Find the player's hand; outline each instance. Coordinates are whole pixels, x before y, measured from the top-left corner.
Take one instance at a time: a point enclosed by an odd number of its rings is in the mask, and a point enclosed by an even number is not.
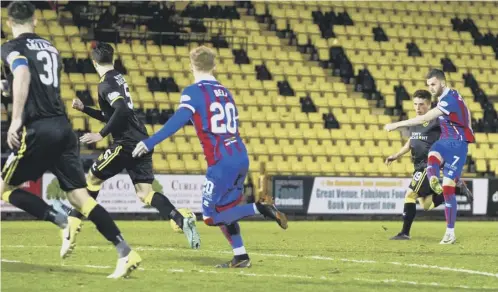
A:
[[[387,130],[385,131],[390,132],[397,129],[398,128],[396,124],[397,123],[390,123],[392,124],[387,124],[384,126],[384,130]]]
[[[4,97],[9,97],[10,93],[9,92],[9,85],[7,80],[1,80],[0,83],[0,87],[1,95]]]
[[[7,141],[9,148],[13,150],[19,148],[21,144],[19,136],[19,132],[22,126],[22,120],[20,119],[14,119],[13,121],[12,119],[7,135]]]
[[[392,156],[387,157],[385,161],[385,163],[388,167],[393,161],[395,161],[399,158],[395,155],[390,155]]]
[[[84,105],[80,99],[78,98],[74,98],[72,104],[72,108],[77,110],[82,111],[84,110]]]
[[[87,133],[80,137],[80,141],[84,143],[89,144],[95,143],[101,141],[103,138],[100,133]]]
[[[144,155],[149,152],[149,150],[145,144],[144,142],[139,142],[136,146],[133,152],[132,151],[132,156],[135,158],[140,157]]]

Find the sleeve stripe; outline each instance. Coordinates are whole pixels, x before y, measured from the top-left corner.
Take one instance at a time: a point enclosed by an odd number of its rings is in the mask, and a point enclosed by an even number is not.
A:
[[[24,65],[28,66],[28,61],[26,57],[22,56],[15,56],[10,64],[10,70],[13,71],[19,66]]]
[[[23,59],[27,60],[28,59],[24,56],[20,55],[15,57],[12,59],[12,62],[17,59]]]
[[[195,113],[195,108],[192,106],[188,104],[183,103],[179,105],[178,108],[183,108],[181,107],[188,108],[190,110],[194,113]]]
[[[443,106],[438,105],[437,108],[443,112],[444,114],[448,115],[451,113],[442,107]]]
[[[115,102],[120,99],[125,99],[121,96],[119,96],[117,97],[111,101],[110,105],[111,105]]]

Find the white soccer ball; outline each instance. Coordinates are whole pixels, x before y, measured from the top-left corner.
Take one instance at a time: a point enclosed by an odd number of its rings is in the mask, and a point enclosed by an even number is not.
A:
[[[190,209],[186,208],[181,208],[177,210],[185,217],[190,217],[195,219],[196,217],[195,215]],[[174,232],[179,233],[183,233],[183,230],[178,226],[174,220],[170,219],[170,225]]]

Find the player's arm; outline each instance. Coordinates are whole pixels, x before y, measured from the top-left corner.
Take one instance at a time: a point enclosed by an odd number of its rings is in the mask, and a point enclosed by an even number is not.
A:
[[[111,103],[111,105],[114,109],[113,113],[109,120],[101,131],[99,132],[102,137],[106,137],[108,135],[112,132],[120,129],[126,122],[127,118],[131,113],[128,107],[125,102],[124,98],[120,96]]]
[[[88,115],[93,118],[98,120],[102,122],[106,122],[106,120],[103,114],[103,112],[97,109],[91,108],[93,107],[84,106],[82,112]]]
[[[138,157],[150,151],[158,144],[170,137],[174,134],[190,120],[198,107],[200,107],[195,103],[196,99],[190,98],[198,93],[195,89],[191,87],[187,87],[183,92],[180,100],[180,104],[178,109],[175,113],[158,132],[153,135],[147,139],[138,143],[133,153],[133,157]]]
[[[392,162],[396,160],[400,157],[409,152],[410,152],[410,141],[409,139],[397,153],[390,156],[386,159],[385,163],[386,165],[390,165]]]
[[[10,127],[9,126],[7,141],[10,148],[12,149],[20,147],[19,131],[22,126],[22,118],[29,91],[29,87],[31,80],[31,76],[28,65],[28,61],[26,57],[19,54],[19,52],[12,52],[7,58],[7,62],[9,63],[13,76],[13,83],[12,87],[13,97],[13,102],[12,119]]]
[[[88,115],[93,118],[98,120],[102,122],[106,122],[106,120],[104,116],[102,111],[84,105],[80,99],[78,98],[74,98],[76,99],[73,99],[72,107],[75,109],[80,111]]]
[[[160,130],[146,140],[142,141],[145,145],[149,151],[155,147],[155,146],[173,135],[188,122],[191,118],[193,114],[191,110],[184,107],[180,107],[170,119],[166,123]]]
[[[100,95],[114,108],[114,112],[105,125],[102,130],[97,133],[88,133],[84,135],[80,138],[80,141],[88,144],[98,142],[111,133],[115,131],[119,131],[122,127],[126,125],[127,118],[131,113],[124,99],[121,88],[117,87],[112,87],[112,85],[106,84],[100,84],[103,86],[99,86]]]
[[[403,127],[408,127],[423,124],[430,121],[435,119],[443,115],[444,114],[442,110],[438,107],[437,107],[430,110],[425,114],[411,119],[390,124],[385,125],[384,129],[388,131],[392,131],[398,128]]]

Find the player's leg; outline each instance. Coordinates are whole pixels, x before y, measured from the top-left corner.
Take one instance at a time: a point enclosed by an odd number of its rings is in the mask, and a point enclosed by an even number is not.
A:
[[[135,187],[137,194],[144,204],[151,206],[157,209],[162,217],[167,220],[173,220],[182,230],[187,239],[189,246],[193,249],[200,249],[200,236],[195,225],[195,218],[184,217],[169,200],[164,194],[154,191],[151,183],[136,183]]]
[[[47,148],[40,137],[32,128],[27,130],[24,126],[21,136],[21,144],[20,148],[12,153],[7,160],[3,168],[0,181],[0,192],[2,200],[9,203],[39,219],[51,222],[63,229],[67,224],[67,219],[66,215],[56,211],[53,207],[49,205],[40,197],[18,187],[27,181],[39,179],[53,161],[52,159],[57,152]]]
[[[444,154],[447,150],[445,141],[439,140],[432,145],[428,155],[427,170],[427,175],[429,179],[430,186],[433,191],[438,194],[442,193],[442,188],[439,181],[440,177],[440,168],[444,163]]]
[[[472,203],[474,198],[473,195],[473,194],[468,188],[464,180],[460,179],[459,179],[456,185],[456,191],[457,193],[466,197],[468,203]]]
[[[393,240],[410,240],[410,233],[411,227],[416,215],[416,204],[418,195],[414,190],[408,189],[405,195],[403,214],[403,226],[401,232],[395,236],[390,239]],[[414,180],[415,178],[417,176],[414,176]],[[422,172],[417,172],[420,173]]]
[[[194,218],[185,218],[176,208],[164,194],[154,191],[153,186],[154,179],[152,159],[152,152],[138,159],[135,159],[131,156],[132,150],[126,151],[129,156],[129,162],[126,168],[134,184],[137,195],[141,200],[145,204],[156,208],[164,219],[173,220],[182,230],[188,241],[191,248],[196,249],[200,248],[200,236],[196,228]]]
[[[42,198],[31,193],[16,186],[6,185],[2,177],[0,183],[1,197],[3,201],[7,202],[16,207],[41,220],[52,222],[60,228],[65,228],[67,225],[67,216],[64,214],[59,212],[53,208],[53,206],[47,204]]]
[[[86,186],[87,191],[92,198],[97,199],[102,183],[106,181],[99,178],[94,175],[91,169],[90,169],[86,177],[87,188]],[[72,208],[68,215],[75,219],[72,219],[76,224],[81,225],[81,220],[82,220],[84,216],[79,211],[74,208]]]
[[[98,231],[109,241],[114,245],[118,253],[119,257],[115,272],[108,277],[115,278],[124,277],[137,268],[141,261],[140,256],[134,251],[132,251],[130,247],[124,239],[119,229],[108,212],[89,195],[86,189],[86,183],[82,165],[79,155],[76,136],[72,132],[68,134],[67,145],[65,151],[61,154],[59,159],[52,171],[58,179],[62,190],[66,191],[68,201],[85,217],[94,223]],[[74,246],[74,242],[69,238],[69,242]],[[65,236],[71,236],[71,233],[66,233]],[[63,256],[63,251],[61,248],[61,256]]]
[[[440,244],[452,244],[456,241],[456,237],[454,231],[457,213],[457,202],[455,193],[456,183],[459,179],[466,161],[468,146],[466,142],[460,141],[450,141],[448,144],[443,173],[443,194],[445,202],[445,213],[447,228],[444,236]]]
[[[230,190],[234,189],[240,191],[237,195],[242,194],[244,180],[247,173],[248,165],[248,161],[241,161],[242,167],[236,166],[235,168],[228,166],[218,165],[208,168],[208,171],[203,189],[203,207],[205,211],[203,215],[204,222],[209,226],[228,225],[243,218],[260,214],[277,222],[282,229],[287,229],[287,218],[285,214],[276,209],[274,205],[269,204],[257,203],[238,205],[220,212],[213,212],[215,206],[219,205],[222,198],[227,200],[226,194]],[[234,200],[237,198],[231,198]]]
[[[95,199],[97,198],[103,182],[109,178],[117,174],[123,170],[125,163],[125,157],[123,157],[123,147],[118,144],[113,144],[101,154],[93,164],[88,173],[86,178],[87,186],[87,191],[91,197]],[[81,219],[84,217],[78,210],[74,209],[69,212],[70,221],[81,226]]]
[[[228,225],[221,225],[220,228],[222,232],[225,236],[229,242],[232,248],[234,255],[233,259],[229,262],[218,265],[215,267],[222,268],[247,268],[251,266],[250,258],[249,257],[244,246],[240,231],[240,226],[238,222],[233,223]]]

